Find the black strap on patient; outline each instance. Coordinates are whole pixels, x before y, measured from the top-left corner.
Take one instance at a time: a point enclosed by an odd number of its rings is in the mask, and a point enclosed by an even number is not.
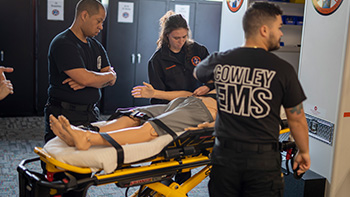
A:
[[[118,118],[122,116],[128,116],[133,112],[128,110],[123,111],[118,109],[118,110],[109,117],[107,121],[113,120]]]
[[[102,132],[100,133],[99,133],[102,137],[110,143],[117,151],[117,160],[118,168],[122,166],[124,159],[124,153],[123,149],[120,144],[118,144],[109,134]]]
[[[166,125],[161,121],[158,119],[154,118],[150,118],[149,121],[152,121],[164,130],[173,137],[174,141],[177,137],[177,134]]]
[[[99,127],[95,126],[91,125],[93,124],[88,123],[83,125],[79,128],[85,129],[83,130],[88,130],[98,132],[100,131]]]
[[[151,118],[146,114],[146,113],[138,111],[136,111],[132,112],[129,116],[131,117],[138,118],[142,120],[147,120]]]
[[[138,118],[144,120],[148,120],[150,118],[146,113],[135,110],[124,110],[123,107],[120,111],[119,109],[108,118],[108,122],[110,120],[116,119],[122,116],[127,116],[135,118]]]

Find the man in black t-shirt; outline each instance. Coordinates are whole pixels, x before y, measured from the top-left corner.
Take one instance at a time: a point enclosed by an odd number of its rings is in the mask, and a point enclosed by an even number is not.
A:
[[[283,179],[281,171],[281,158],[278,146],[279,138],[279,118],[281,104],[285,109],[289,126],[300,152],[296,155],[293,167],[299,175],[309,169],[310,163],[308,140],[308,129],[302,103],[306,98],[293,67],[288,63],[270,52],[279,48],[280,39],[283,34],[281,30],[282,22],[281,16],[282,12],[278,6],[267,2],[255,2],[246,12],[243,18],[243,27],[246,39],[243,47],[212,54],[198,65],[193,73],[202,82],[214,81],[217,92],[218,113],[216,121],[214,134],[216,138],[212,156],[213,167],[210,175],[209,190],[211,196],[270,196],[283,196]]]
[[[45,107],[45,143],[55,136],[50,128],[49,121],[49,115],[52,114],[56,116],[60,115],[64,115],[70,119],[73,125],[87,125],[91,122],[97,121],[100,115],[99,110],[96,104],[101,98],[101,88],[114,85],[116,78],[116,73],[110,65],[106,52],[102,45],[94,38],[103,28],[102,26],[106,16],[106,12],[104,7],[98,0],[80,0],[76,7],[75,19],[71,27],[57,35],[52,41],[49,48],[48,58],[49,68],[49,76],[48,101]]]
[[[50,128],[50,124],[49,117],[51,114],[55,116],[63,115],[70,119],[73,125],[84,125],[88,126],[92,122],[99,121],[100,113],[96,103],[101,99],[101,93],[100,88],[114,85],[116,78],[116,73],[110,65],[106,52],[102,45],[94,38],[103,28],[103,22],[106,16],[106,11],[103,5],[97,0],[80,0],[77,4],[75,14],[75,18],[71,27],[57,35],[52,41],[49,48],[48,59],[49,79],[48,100],[44,110],[45,122],[45,143],[55,137],[55,135]],[[62,196],[83,196],[85,191],[71,191]],[[90,177],[90,174],[77,174],[70,172],[78,179]],[[65,174],[59,173],[54,176],[59,179],[64,177]],[[46,171],[43,163],[42,168]]]

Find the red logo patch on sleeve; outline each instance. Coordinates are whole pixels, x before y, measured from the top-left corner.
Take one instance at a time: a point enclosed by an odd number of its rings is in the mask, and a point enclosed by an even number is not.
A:
[[[192,64],[195,66],[197,66],[201,61],[200,57],[196,56],[193,56],[191,59]]]

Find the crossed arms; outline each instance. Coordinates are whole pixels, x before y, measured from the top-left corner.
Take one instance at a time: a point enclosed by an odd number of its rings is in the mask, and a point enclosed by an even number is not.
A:
[[[68,83],[71,88],[75,90],[84,89],[82,88],[88,87],[101,88],[114,85],[115,82],[117,77],[116,73],[113,69],[113,67],[108,66],[102,69],[101,68],[101,72],[96,72],[87,70],[83,68],[79,68],[63,71],[70,77],[68,78],[62,82],[62,84],[66,84]]]

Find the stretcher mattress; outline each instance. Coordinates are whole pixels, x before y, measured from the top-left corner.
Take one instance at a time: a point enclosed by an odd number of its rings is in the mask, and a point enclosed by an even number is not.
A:
[[[117,167],[117,153],[114,147],[99,146],[95,146],[91,147],[87,150],[78,150],[74,147],[70,147],[63,141],[57,137],[51,140],[43,147],[45,151],[57,160],[62,162],[68,164],[79,167],[88,167],[94,172],[103,169],[105,173],[110,173],[114,171]],[[161,152],[161,150],[173,140],[171,136],[167,134],[156,138],[148,142],[139,143],[135,144],[130,144],[122,145],[124,152],[124,163],[127,164],[136,162],[145,159],[149,158],[156,155]],[[179,132],[178,135],[180,135],[185,132]]]

